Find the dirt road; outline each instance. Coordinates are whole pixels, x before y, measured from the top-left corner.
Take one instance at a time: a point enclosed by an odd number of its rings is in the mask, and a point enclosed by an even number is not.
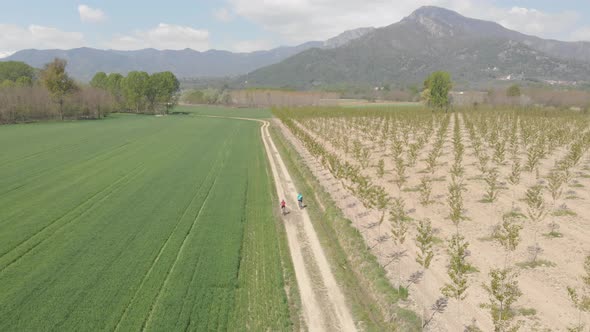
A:
[[[335,279],[306,209],[298,209],[296,198],[298,192],[286,167],[269,133],[269,121],[245,118],[230,118],[240,120],[257,121],[262,123],[261,134],[272,172],[278,197],[286,201],[289,213],[283,217],[290,251],[302,304],[302,314],[309,331],[356,331],[357,329],[349,309],[346,304],[345,298]],[[278,201],[275,206],[279,207]]]

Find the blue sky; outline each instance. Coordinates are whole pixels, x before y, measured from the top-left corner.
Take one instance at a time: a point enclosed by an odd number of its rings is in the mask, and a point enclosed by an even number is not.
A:
[[[497,21],[505,26],[525,33],[563,40],[590,40],[590,0],[410,0],[221,0],[217,1],[189,0],[149,1],[130,0],[76,1],[64,0],[42,1],[22,0],[3,3],[0,13],[0,56],[25,48],[69,48],[85,46],[108,49],[136,49],[150,47],[161,49],[193,48],[201,51],[212,48],[236,51],[248,51],[271,48],[281,45],[292,45],[311,40],[324,40],[345,30],[365,26],[384,26],[398,21],[422,5],[435,5],[459,11],[466,16]]]

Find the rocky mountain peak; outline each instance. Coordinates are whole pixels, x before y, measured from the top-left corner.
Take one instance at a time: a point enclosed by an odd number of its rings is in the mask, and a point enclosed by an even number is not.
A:
[[[439,7],[433,6],[425,6],[416,10],[409,16],[405,18],[402,22],[408,24],[413,24],[421,26],[434,37],[451,37],[459,35],[472,35],[494,37],[509,37],[515,34],[495,22],[485,21],[466,17],[454,11]]]
[[[431,6],[423,6],[414,11],[411,15],[406,18],[406,20],[413,20],[418,21],[421,19],[427,18],[441,22],[451,23],[454,21],[468,19],[458,13],[441,7]]]

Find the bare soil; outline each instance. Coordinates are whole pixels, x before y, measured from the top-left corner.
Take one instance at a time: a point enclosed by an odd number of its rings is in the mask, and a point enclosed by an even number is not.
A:
[[[576,215],[558,216],[549,215],[538,226],[538,241],[544,252],[538,257],[556,265],[519,269],[519,285],[523,294],[515,307],[524,311],[534,310],[537,314],[517,316],[525,324],[520,331],[564,330],[578,320],[578,314],[568,298],[566,287],[580,285],[584,259],[590,251],[590,209],[590,158],[586,155],[581,163],[574,171],[574,179],[564,188],[563,195],[555,204],[546,196],[546,200],[553,213],[563,204]],[[463,128],[463,140],[466,150],[464,159],[466,191],[463,195],[468,221],[462,222],[461,231],[469,243],[470,256],[468,260],[479,270],[470,274],[467,297],[461,304],[450,300],[448,309],[442,315],[438,315],[428,327],[428,331],[462,331],[467,325],[474,323],[484,331],[493,330],[489,312],[479,306],[487,301],[487,294],[481,285],[489,282],[489,269],[505,265],[504,249],[490,239],[492,228],[502,220],[502,215],[514,208],[526,215],[526,205],[522,200],[527,189],[548,175],[554,164],[566,151],[560,150],[543,160],[539,169],[539,179],[534,172],[523,171],[521,183],[514,186],[504,183],[511,169],[510,162],[498,168],[503,188],[496,203],[487,203],[482,200],[486,186],[476,165],[478,159],[473,156],[467,131]],[[415,166],[407,170],[408,182],[405,186],[408,190],[400,192],[393,180],[395,172],[392,159],[369,142],[363,142],[365,148],[370,150],[370,167],[364,169],[363,174],[370,175],[373,182],[385,188],[391,197],[402,196],[411,217],[416,220],[430,218],[440,240],[436,247],[436,255],[431,267],[419,283],[410,287],[410,295],[407,306],[426,317],[430,317],[430,307],[441,295],[440,288],[450,280],[447,274],[448,259],[445,240],[456,230],[448,218],[447,187],[450,181],[450,169],[453,161],[452,131],[454,124],[451,120],[439,164],[431,178],[438,179],[432,182],[432,205],[425,206],[419,205],[419,192],[412,190],[418,185],[426,167],[425,159],[430,149],[428,143],[422,151]],[[391,239],[379,244],[376,239],[390,233],[391,227],[387,221],[378,227],[371,227],[380,218],[380,212],[368,209],[338,180],[312,156],[284,125],[279,124],[282,131],[308,163],[309,167],[322,185],[353,224],[363,235],[369,247],[387,271],[392,284],[398,285],[400,280],[404,283],[409,275],[422,269],[415,260],[417,249],[413,240],[416,234],[415,228],[411,228],[403,248],[396,247]],[[526,247],[533,244],[534,225],[527,221],[521,233],[522,241],[514,255],[507,260],[509,265],[530,260]],[[356,162],[346,154],[332,146],[320,136],[308,131],[329,150],[336,153],[344,160]],[[542,235],[549,232],[547,225],[553,220],[557,220],[562,237],[554,238]],[[407,250],[407,256],[403,258],[400,264],[391,264],[388,254],[401,249]],[[383,178],[378,178],[375,165],[379,159],[384,159],[386,173]],[[582,317],[582,322],[589,323],[588,317]],[[525,160],[527,151],[520,151]],[[359,133],[350,132],[353,137]]]

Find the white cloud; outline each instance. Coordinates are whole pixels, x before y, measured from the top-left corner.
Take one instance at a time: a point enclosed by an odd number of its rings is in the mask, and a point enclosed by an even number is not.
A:
[[[204,50],[209,49],[209,33],[207,30],[195,29],[190,27],[161,23],[154,28],[147,30],[137,30],[129,35],[121,35],[116,37],[107,44],[107,47],[120,50],[134,50],[146,48],[165,49],[177,50],[181,49],[190,48],[196,50]]]
[[[104,12],[100,9],[96,8],[92,8],[86,5],[83,4],[78,6],[78,10],[80,18],[81,21],[86,22],[95,23],[103,21],[107,18]]]
[[[492,0],[321,0],[229,0],[230,8],[233,13],[255,23],[259,24],[267,30],[276,33],[287,41],[292,43],[313,40],[324,40],[340,33],[345,30],[368,26],[381,27],[397,22],[419,7],[425,5],[433,5],[455,10],[466,16],[499,22],[507,27],[526,33],[548,37],[565,39],[575,27],[579,18],[576,13],[568,12],[548,13],[533,9],[519,7],[509,8],[497,7]]]
[[[270,49],[273,45],[272,43],[266,40],[243,40],[233,44],[232,50],[238,52],[250,52]]]
[[[0,51],[0,59],[3,58],[5,58],[15,53],[12,51]]]
[[[580,28],[573,31],[569,39],[573,41],[589,41],[590,43],[590,26],[586,26]]]
[[[32,48],[39,49],[68,49],[77,47],[81,47],[85,44],[83,34],[79,32],[66,32],[55,28],[36,25],[31,25],[26,28],[10,24],[0,24],[0,53],[5,53],[14,52],[19,50]]]
[[[561,37],[565,37],[566,31],[573,29],[580,17],[577,13],[565,11],[558,13],[546,13],[533,8],[513,7],[506,12],[496,9],[492,9],[492,14],[490,18],[495,19],[501,24],[508,28],[513,29],[528,34],[554,38]]]
[[[232,13],[226,8],[219,8],[213,12],[214,17],[218,20],[223,22],[227,22],[231,21],[234,17],[233,13]]]

